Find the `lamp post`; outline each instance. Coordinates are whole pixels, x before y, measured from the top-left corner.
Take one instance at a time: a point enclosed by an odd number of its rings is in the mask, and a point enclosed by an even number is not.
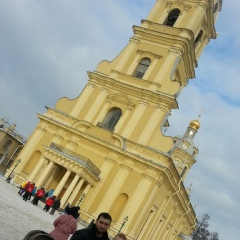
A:
[[[120,233],[123,227],[126,223],[128,220],[128,216],[126,216],[123,220],[121,227],[118,232],[118,235]]]
[[[9,180],[12,174],[16,168],[21,162],[21,159],[18,159],[14,167],[10,173],[7,179],[6,180],[6,181]]]
[[[79,206],[81,202],[82,202],[86,195],[84,194],[86,193],[83,193],[80,198],[78,203],[77,206]]]

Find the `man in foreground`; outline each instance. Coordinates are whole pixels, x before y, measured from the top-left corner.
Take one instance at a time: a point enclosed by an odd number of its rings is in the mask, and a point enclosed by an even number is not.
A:
[[[71,240],[109,240],[107,231],[109,228],[112,220],[111,216],[107,213],[100,213],[98,216],[98,217],[94,224],[89,228],[87,228],[76,231],[70,239]]]

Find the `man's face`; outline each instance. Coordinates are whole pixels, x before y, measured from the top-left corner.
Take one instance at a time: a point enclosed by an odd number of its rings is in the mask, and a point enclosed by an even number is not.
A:
[[[96,221],[96,226],[97,234],[100,235],[101,235],[109,229],[110,225],[110,221],[109,219],[105,219],[102,217],[101,217],[97,220]]]

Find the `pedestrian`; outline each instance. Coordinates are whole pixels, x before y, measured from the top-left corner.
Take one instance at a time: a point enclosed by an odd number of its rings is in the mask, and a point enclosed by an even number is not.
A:
[[[38,201],[44,196],[45,190],[46,189],[42,188],[38,190],[37,191],[34,198],[31,202],[33,205],[37,206],[38,205]]]
[[[71,240],[93,240],[97,239],[102,240],[109,240],[107,231],[109,228],[112,220],[111,216],[107,213],[100,213],[97,219],[91,228],[84,228],[86,229],[77,230],[70,239]]]
[[[120,233],[116,235],[113,239],[114,240],[127,240],[126,236],[122,233]]]
[[[70,208],[67,214],[63,214],[56,219],[53,223],[55,229],[49,233],[53,238],[55,240],[67,240],[70,235],[74,233],[77,229],[77,219],[79,216],[79,214],[77,208]]]
[[[20,191],[18,193],[21,197],[22,195],[28,188],[30,184],[30,181],[27,181],[29,182],[25,182],[27,183],[22,185],[22,189],[20,189]]]
[[[14,178],[15,174],[14,176],[14,173],[11,173],[10,175],[6,180],[7,183],[10,183],[11,179]]]
[[[73,211],[78,213],[78,215],[79,216],[75,218],[77,218],[81,215],[77,212],[79,212],[80,208],[79,206],[71,206],[73,207],[68,207],[66,210],[66,214],[68,214],[68,213]]]
[[[49,196],[50,198],[49,194],[49,191],[45,191],[44,195],[42,199],[42,200],[44,203]]]
[[[55,201],[56,196],[52,195],[54,196],[52,196],[48,198],[47,199],[45,202],[45,207],[44,205],[43,212],[45,210],[47,213],[50,208],[51,207],[52,207]]]
[[[70,208],[70,203],[67,203],[67,204],[64,210],[58,214],[66,214],[68,209]]]
[[[30,183],[29,186],[25,191],[23,196],[23,200],[27,201],[33,190],[35,186],[35,183]]]
[[[54,203],[50,212],[51,215],[54,215],[55,211],[58,210],[61,204],[60,199],[57,199]]]
[[[31,200],[31,197],[34,196],[37,190],[37,189],[36,185],[33,190],[30,194],[28,198],[28,200]]]
[[[19,188],[18,194],[20,194],[21,190],[24,188],[27,183],[25,180],[24,183],[23,181]]]

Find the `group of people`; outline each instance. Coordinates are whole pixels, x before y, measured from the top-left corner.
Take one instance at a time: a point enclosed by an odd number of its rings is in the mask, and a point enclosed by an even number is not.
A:
[[[59,209],[61,204],[60,199],[56,199],[56,196],[53,195],[48,197],[49,192],[44,189],[43,187],[37,190],[37,186],[36,188],[34,181],[32,184],[29,180],[28,182],[24,182],[22,183],[18,192],[19,195],[22,196],[24,201],[31,200],[31,196],[34,196],[33,200],[30,202],[37,207],[39,200],[43,200],[44,203],[45,201],[45,207],[44,205],[43,211],[44,211],[48,212],[50,208],[52,208],[50,212],[51,215],[53,215],[56,210]]]
[[[109,240],[108,234],[107,231],[109,228],[111,224],[112,219],[109,213],[103,212],[98,215],[98,217],[95,222],[91,222],[89,226],[86,228],[79,230],[75,231],[70,240]],[[126,236],[122,233],[118,233],[113,239],[114,240],[127,240]],[[60,240],[64,240],[66,239],[62,239]]]
[[[77,226],[79,214],[80,206],[72,206],[68,203],[65,208],[61,213],[60,211],[60,216],[53,222],[54,228],[49,234],[45,232],[36,230],[29,233],[25,236],[24,240],[35,239],[40,239],[33,236],[41,236],[41,239],[66,240],[68,239],[71,234],[73,234],[70,240],[109,240],[108,234],[107,230],[108,230],[111,224],[112,219],[109,213],[104,212],[99,214],[97,219],[92,221],[87,228],[77,230]],[[37,206],[40,199],[46,198],[45,203],[43,210],[44,211],[48,212],[50,208],[52,208],[49,214],[53,215],[56,210],[59,209],[61,204],[60,199],[57,199],[54,195],[47,197],[44,187],[37,190],[36,184],[29,181],[22,184],[18,193],[26,201],[31,199],[31,196],[35,196],[31,202],[32,204]],[[119,232],[112,240],[127,240],[125,235]]]
[[[91,222],[88,227],[83,229],[77,230],[77,222],[78,224],[77,218],[79,217],[79,213],[80,207],[78,206],[69,207],[65,208],[66,209],[66,213],[63,212],[53,223],[55,229],[48,234],[46,232],[34,230],[27,234],[23,240],[37,239],[46,240],[67,240],[72,233],[70,240],[109,240],[108,232],[107,232],[111,224],[112,219],[109,213],[103,212],[99,214],[96,220]],[[112,240],[127,240],[126,235],[122,233],[118,233]]]

